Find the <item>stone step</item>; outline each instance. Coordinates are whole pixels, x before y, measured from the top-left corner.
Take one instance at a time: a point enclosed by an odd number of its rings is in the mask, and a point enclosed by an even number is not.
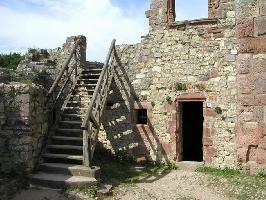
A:
[[[72,118],[83,119],[81,118],[85,117],[85,115],[73,114],[62,114],[62,117],[66,117],[67,119],[67,117]]]
[[[78,107],[72,107],[74,106],[70,107],[64,107],[64,110],[85,110],[89,109],[87,108],[81,107],[83,108],[76,106]]]
[[[56,132],[62,132],[65,133],[63,132],[77,133],[82,133],[82,129],[63,129],[60,128],[56,129]]]
[[[52,143],[50,144],[61,145],[70,145],[83,146],[83,138],[81,133],[80,136],[81,137],[64,136],[66,135],[62,136],[53,136],[51,137],[52,141],[51,141]]]
[[[58,123],[62,124],[75,125],[81,125],[82,123],[82,121],[61,121]]]
[[[82,74],[91,72],[95,72],[96,71],[97,72],[101,72],[102,70],[102,68],[90,68],[85,70],[84,71],[83,69]]]
[[[100,168],[98,167],[88,167],[81,165],[72,164],[54,163],[43,163],[39,165],[39,170],[43,172],[50,173],[63,174],[67,175],[82,176],[97,178],[101,177],[100,176]]]
[[[84,88],[80,87],[82,88],[79,87],[77,88],[75,88],[74,93],[79,92],[87,92],[87,96],[89,96],[93,94],[94,93],[94,89],[90,89],[86,88],[82,87]]]
[[[80,82],[81,81],[88,81],[97,82],[98,80],[98,78],[92,79],[94,78],[90,78],[88,79],[81,79],[77,80]]]
[[[79,88],[92,88],[96,87],[96,83],[94,84],[78,84],[74,87]]]
[[[82,152],[83,148],[82,146],[70,145],[59,145],[51,144],[47,146],[49,147],[47,148],[56,149],[71,150],[81,150]]]
[[[204,165],[204,163],[203,162],[189,161],[180,161],[182,162],[177,162],[176,165],[178,169],[183,170],[190,171],[194,171],[198,168]]]
[[[40,173],[39,173],[31,176],[31,183],[35,184],[34,185],[46,187],[60,189],[58,188],[63,188],[69,186],[84,186],[89,187],[95,185],[97,185],[97,181],[95,178],[82,176],[76,176],[60,174]]]
[[[79,142],[83,141],[83,138],[79,137],[73,137],[59,136],[52,136],[51,138],[55,140],[70,141],[81,141]]]
[[[77,104],[90,103],[90,101],[77,101],[73,100],[72,102],[71,100],[67,102],[69,103],[67,104]]]
[[[46,153],[42,155],[44,156],[42,157],[48,158],[55,159],[59,158],[57,159],[61,159],[76,160],[81,161],[83,160],[83,156],[76,155],[62,154],[58,154]]]
[[[94,74],[96,73],[92,74],[84,74],[80,75],[79,79],[82,80],[80,79],[88,80],[93,79],[97,79],[98,80],[100,76],[100,74]]]

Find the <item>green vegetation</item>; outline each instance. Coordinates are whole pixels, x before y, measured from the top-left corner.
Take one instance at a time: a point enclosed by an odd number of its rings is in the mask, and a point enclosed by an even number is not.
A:
[[[168,96],[167,95],[166,100],[168,103],[168,104],[172,104],[173,101],[172,100],[170,96]]]
[[[102,156],[97,156],[97,160],[95,160],[95,166],[101,166],[101,182],[110,182],[116,185],[134,184],[134,183],[152,175],[156,177],[157,176],[168,173],[173,169],[177,169],[174,163],[168,163],[168,164],[152,162],[147,162],[143,164],[136,163],[132,158],[125,156],[121,154],[118,156],[114,156],[109,153],[101,153]],[[136,170],[135,166],[140,167],[140,170]]]
[[[125,187],[132,186],[136,183],[140,181],[144,181],[148,178],[153,177],[156,179],[163,176],[167,174],[172,170],[178,169],[174,163],[168,163],[168,164],[152,162],[147,162],[140,164],[135,162],[134,159],[123,154],[118,152],[117,155],[113,155],[109,152],[102,150],[104,151],[97,152],[97,155],[102,155],[95,157],[93,165],[97,166],[101,166],[101,183],[107,183],[111,184],[115,187],[121,186]],[[108,196],[102,196],[98,194],[98,190],[96,186],[87,187],[83,187],[77,186],[79,187],[74,187],[68,188],[63,192],[67,194],[72,192],[77,193],[81,193],[87,196],[99,199],[108,199]],[[114,199],[111,196],[110,199]]]
[[[92,186],[88,187],[84,186],[76,186],[74,187],[65,188],[67,189],[63,190],[63,193],[70,193],[72,192],[77,193],[81,193],[89,197],[96,198],[94,197],[98,197],[97,196],[98,191],[97,186]]]
[[[257,199],[265,199],[266,178],[264,174],[260,173],[256,175],[252,175],[240,172],[241,171],[227,168],[223,169],[219,169],[207,167],[202,167],[196,170],[200,172],[211,175],[210,177],[210,181],[209,186],[225,194],[232,199],[247,200],[256,198]]]
[[[204,85],[202,84],[196,84],[195,87],[200,91],[204,91],[206,89]]]
[[[0,54],[0,67],[7,68],[7,69],[11,69],[15,70],[20,62],[24,59],[24,56],[20,55],[22,54],[16,53],[11,53],[9,54]]]
[[[222,109],[220,107],[216,107],[215,110],[216,113],[218,114],[222,114]]]
[[[178,91],[187,90],[186,84],[184,83],[177,82],[175,86],[176,90]]]

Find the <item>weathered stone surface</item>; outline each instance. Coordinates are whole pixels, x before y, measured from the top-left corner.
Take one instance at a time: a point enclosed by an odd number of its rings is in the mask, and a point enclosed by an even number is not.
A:
[[[252,18],[240,18],[242,19],[238,19],[237,22],[236,26],[237,32],[237,37],[240,38],[249,37],[253,37],[254,33],[254,19]]]
[[[255,18],[254,21],[254,32],[255,36],[259,36],[266,35],[266,16],[259,16]]]
[[[45,101],[46,92],[42,87],[34,85],[29,85],[18,83],[11,84],[1,84],[2,89],[0,93],[1,97],[1,102],[4,112],[0,112],[0,117],[4,117],[4,121],[1,122],[0,129],[0,164],[2,172],[9,172],[13,170],[24,170],[31,171],[38,160],[41,149],[43,143],[43,139],[47,133],[48,119],[46,106],[44,101]]]
[[[241,39],[240,42],[240,52],[243,53],[261,53],[266,52],[266,37],[264,36],[265,37],[249,38]]]

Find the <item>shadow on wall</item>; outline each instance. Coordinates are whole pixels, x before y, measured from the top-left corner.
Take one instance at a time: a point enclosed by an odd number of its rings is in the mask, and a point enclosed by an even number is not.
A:
[[[106,134],[106,139],[111,143],[106,145],[111,148],[114,152],[116,154],[131,156],[136,160],[140,162],[141,161],[149,160],[160,161],[170,162],[166,152],[161,142],[154,129],[151,119],[148,116],[147,124],[136,124],[136,113],[135,106],[139,109],[147,109],[140,100],[134,89],[128,76],[124,68],[120,62],[114,72],[115,74],[114,79],[112,83],[109,96],[108,96],[106,109],[104,110],[102,122],[103,127]],[[103,141],[104,144],[107,141]]]

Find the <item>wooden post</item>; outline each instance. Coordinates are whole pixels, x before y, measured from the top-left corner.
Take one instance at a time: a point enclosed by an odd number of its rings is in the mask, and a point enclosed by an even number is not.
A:
[[[83,165],[88,166],[86,167],[90,167],[90,162],[91,164],[90,157],[91,157],[90,152],[90,148],[89,135],[88,130],[83,130]]]

